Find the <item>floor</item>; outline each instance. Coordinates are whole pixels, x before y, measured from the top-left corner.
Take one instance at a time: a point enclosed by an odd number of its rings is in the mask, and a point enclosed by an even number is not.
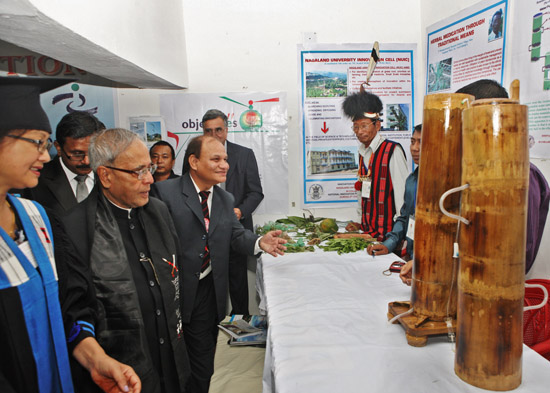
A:
[[[262,380],[265,352],[265,348],[254,347],[250,346],[246,347],[230,347],[227,343],[230,337],[221,331],[218,336],[218,341],[215,359],[214,374],[212,378],[209,393],[262,393]]]
[[[262,380],[265,352],[265,348],[255,347],[230,347],[227,343],[229,339],[228,335],[220,331],[218,336],[218,340],[214,368],[214,374],[212,378],[209,393],[262,393]],[[256,292],[255,284],[256,278],[256,262],[255,258],[249,258],[248,265],[249,303],[249,312],[252,314],[259,314],[258,303],[259,298]],[[227,311],[231,310],[228,295],[228,300]]]

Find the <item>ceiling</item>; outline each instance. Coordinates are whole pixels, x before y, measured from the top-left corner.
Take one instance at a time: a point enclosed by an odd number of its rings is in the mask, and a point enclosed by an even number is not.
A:
[[[62,77],[67,68],[64,64],[58,76],[53,74],[58,65],[55,60],[85,71],[85,73],[77,71],[72,75],[66,77],[76,78],[83,83],[105,86],[168,89],[182,89],[188,86],[182,86],[180,82],[173,82],[160,77],[94,43],[64,26],[40,12],[29,2],[25,0],[0,0],[0,70],[7,71],[10,67],[18,73],[26,73],[34,62],[33,71],[40,75]],[[41,59],[42,54],[52,59],[49,60]],[[32,60],[25,56],[35,56]],[[42,72],[45,68],[49,75]]]

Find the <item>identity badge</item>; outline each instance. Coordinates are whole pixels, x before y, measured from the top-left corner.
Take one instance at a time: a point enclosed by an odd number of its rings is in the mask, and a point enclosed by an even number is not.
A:
[[[362,186],[362,197],[365,198],[369,198],[370,196],[371,187],[372,181],[370,180],[364,180]]]
[[[408,227],[406,236],[412,240],[414,240],[415,221],[414,216],[409,216]]]

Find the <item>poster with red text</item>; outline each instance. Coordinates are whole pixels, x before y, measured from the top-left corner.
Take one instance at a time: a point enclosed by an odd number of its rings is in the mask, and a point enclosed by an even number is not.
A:
[[[356,206],[358,198],[354,185],[356,181],[359,161],[358,142],[352,128],[352,121],[345,117],[341,108],[344,100],[347,96],[359,91],[361,85],[366,79],[368,66],[373,44],[316,44],[298,47],[301,121],[303,184],[302,207],[351,207]],[[416,44],[391,44],[379,43],[380,57],[366,90],[379,96],[383,104],[381,137],[399,142],[408,154],[411,134],[415,124],[415,62]],[[409,157],[408,162],[413,163]]]
[[[492,79],[503,84],[506,41],[506,29],[508,22],[508,0],[486,0],[466,9],[427,28],[427,65],[426,94],[444,92],[451,93],[472,82],[481,79]]]

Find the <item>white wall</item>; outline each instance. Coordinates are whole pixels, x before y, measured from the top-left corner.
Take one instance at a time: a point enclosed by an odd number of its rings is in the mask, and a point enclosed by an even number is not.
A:
[[[393,0],[390,7],[387,2],[358,0],[349,0],[338,2],[331,0],[278,1],[258,0],[245,0],[225,1],[219,0],[189,1],[183,0],[183,5],[188,57],[189,83],[188,93],[256,91],[286,91],[288,96],[289,134],[289,214],[303,214],[300,206],[301,176],[297,49],[296,45],[302,42],[302,32],[316,32],[318,43],[402,43],[419,42],[421,38],[420,0]],[[130,115],[159,115],[158,91],[141,91],[119,90],[120,119],[123,126]],[[313,209],[313,214],[346,219],[356,219],[356,209]],[[255,221],[261,223],[274,218],[269,216],[255,217]]]
[[[183,0],[184,18],[187,43],[189,78],[189,93],[283,90],[288,93],[289,135],[289,201],[296,203],[296,207],[289,206],[289,214],[301,214],[300,205],[301,176],[299,128],[299,107],[296,45],[302,42],[302,32],[316,32],[318,43],[369,43],[373,41],[403,43],[414,42],[418,43],[418,98],[424,95],[425,58],[426,48],[425,35],[426,27],[477,3],[478,0],[397,0],[382,2],[370,0],[352,0],[337,2],[329,0],[281,1],[253,0],[238,0],[230,2],[218,0],[193,1]],[[159,115],[158,95],[171,92],[150,90],[145,91],[119,90],[119,109],[121,124],[126,127],[127,117],[134,115]],[[550,277],[550,264],[539,263],[550,251],[550,230],[546,230],[532,276]],[[335,217],[342,220],[354,218],[356,214],[355,208],[341,209],[313,209],[314,215]],[[532,159],[542,172],[550,180],[550,160]],[[262,223],[276,217],[266,216],[255,216],[256,223]],[[423,108],[421,101],[416,108]]]

